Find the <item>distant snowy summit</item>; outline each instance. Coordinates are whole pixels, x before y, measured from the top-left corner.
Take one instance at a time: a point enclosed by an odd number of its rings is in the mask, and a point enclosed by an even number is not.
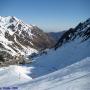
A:
[[[6,61],[10,60],[11,62],[14,57],[16,61],[16,59],[17,59],[16,63],[20,58],[18,58],[22,56],[22,55],[25,56],[27,54],[36,53],[41,50],[44,49],[53,47],[55,43],[52,37],[47,34],[41,30],[41,29],[36,26],[27,24],[13,16],[8,16],[4,17],[0,16],[0,56],[1,60],[3,57]],[[19,56],[19,57],[15,57],[15,56]],[[10,63],[14,63],[16,62],[12,62]],[[3,60],[2,60],[3,62],[5,61]],[[7,63],[9,63],[8,61]]]

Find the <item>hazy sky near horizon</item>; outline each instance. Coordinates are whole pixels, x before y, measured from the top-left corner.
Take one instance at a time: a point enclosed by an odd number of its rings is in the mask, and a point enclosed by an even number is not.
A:
[[[15,16],[20,19],[24,21],[26,23],[36,25],[43,29],[45,31],[56,31],[65,30],[71,27],[75,27],[78,23],[87,19],[90,18],[90,0],[0,0],[0,15],[3,16]]]

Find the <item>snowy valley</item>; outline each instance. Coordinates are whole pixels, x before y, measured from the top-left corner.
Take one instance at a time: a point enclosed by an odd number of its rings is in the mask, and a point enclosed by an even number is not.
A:
[[[0,68],[0,88],[7,87],[11,88],[13,87],[17,87],[17,90],[61,90],[90,90],[90,19],[89,19],[84,22],[78,24],[75,28],[71,28],[63,33],[60,37],[60,38],[56,44],[52,37],[42,31],[37,27],[32,25],[28,25],[24,23],[20,20],[14,17],[0,17],[0,55],[3,55],[2,52],[5,54],[4,58],[8,58],[7,57],[9,54],[11,56],[7,59],[11,60],[13,59],[13,66],[10,62],[8,66],[7,65],[3,67]],[[30,63],[20,64],[16,64],[18,63],[14,62],[13,56],[17,56],[19,54],[24,57],[25,61],[28,57],[28,60],[31,60],[30,55],[34,53],[35,55],[37,55],[32,58],[32,62]],[[21,59],[21,62],[23,58],[19,58],[18,61]],[[6,60],[5,64],[7,64],[7,60]],[[4,64],[3,62],[0,64]]]

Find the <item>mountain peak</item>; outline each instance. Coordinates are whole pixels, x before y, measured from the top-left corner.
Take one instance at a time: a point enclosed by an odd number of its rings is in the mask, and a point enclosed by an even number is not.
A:
[[[88,19],[84,22],[80,22],[75,28],[71,28],[62,35],[62,37],[60,37],[60,38],[55,46],[55,50],[56,49],[61,46],[63,45],[61,44],[64,44],[68,42],[72,41],[77,38],[79,38],[81,42],[82,42],[90,38],[90,18]]]
[[[87,24],[90,24],[90,19],[89,17],[86,21]]]
[[[0,26],[5,26],[5,27],[14,23],[16,23],[20,21],[19,19],[18,19],[14,16],[0,16]]]
[[[0,20],[2,19],[6,20],[5,19],[11,20],[10,19],[20,20],[18,19],[14,16],[0,16]]]
[[[11,57],[16,55],[16,57],[18,53],[23,56],[24,55],[29,55],[27,54],[31,55],[32,53],[36,53],[40,50],[48,48],[52,48],[50,47],[54,46],[54,42],[53,38],[52,38],[41,30],[41,29],[37,27],[30,24],[30,25],[25,23],[22,21],[18,19],[14,16],[6,16],[4,17],[0,16],[0,47],[1,45],[0,49],[3,51],[0,51],[1,55],[3,53],[5,53],[5,56],[2,57],[6,57],[6,58],[8,62]],[[9,54],[9,55],[7,54],[8,52]],[[7,57],[10,56],[9,58]],[[9,56],[6,56],[7,55]]]

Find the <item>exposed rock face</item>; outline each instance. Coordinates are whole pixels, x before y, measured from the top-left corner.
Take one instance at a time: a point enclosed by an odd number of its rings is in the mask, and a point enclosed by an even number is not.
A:
[[[16,17],[11,16],[5,17],[1,17],[0,15],[0,53],[2,53],[2,51],[5,55],[6,56],[2,55],[4,59],[5,57],[6,59],[5,58],[5,62],[7,58],[7,62],[11,57],[11,60],[14,56],[14,59],[16,55],[17,57],[17,54],[21,57],[20,55],[24,56],[26,54],[37,53],[39,51],[44,49],[53,47],[55,43],[52,37],[51,37],[36,26],[26,24],[22,21],[16,18]]]
[[[33,34],[32,38],[33,36],[33,41],[32,42],[36,47],[37,48],[40,50],[41,49],[51,48],[55,45],[55,41],[54,40],[51,36],[44,32],[36,26],[34,26],[32,30],[31,28],[31,33]]]
[[[90,38],[90,17],[89,19],[82,23],[79,23],[75,28],[71,28],[62,35],[55,46],[55,50],[56,49],[66,43],[72,41],[77,38],[81,38],[81,42],[82,42]]]

